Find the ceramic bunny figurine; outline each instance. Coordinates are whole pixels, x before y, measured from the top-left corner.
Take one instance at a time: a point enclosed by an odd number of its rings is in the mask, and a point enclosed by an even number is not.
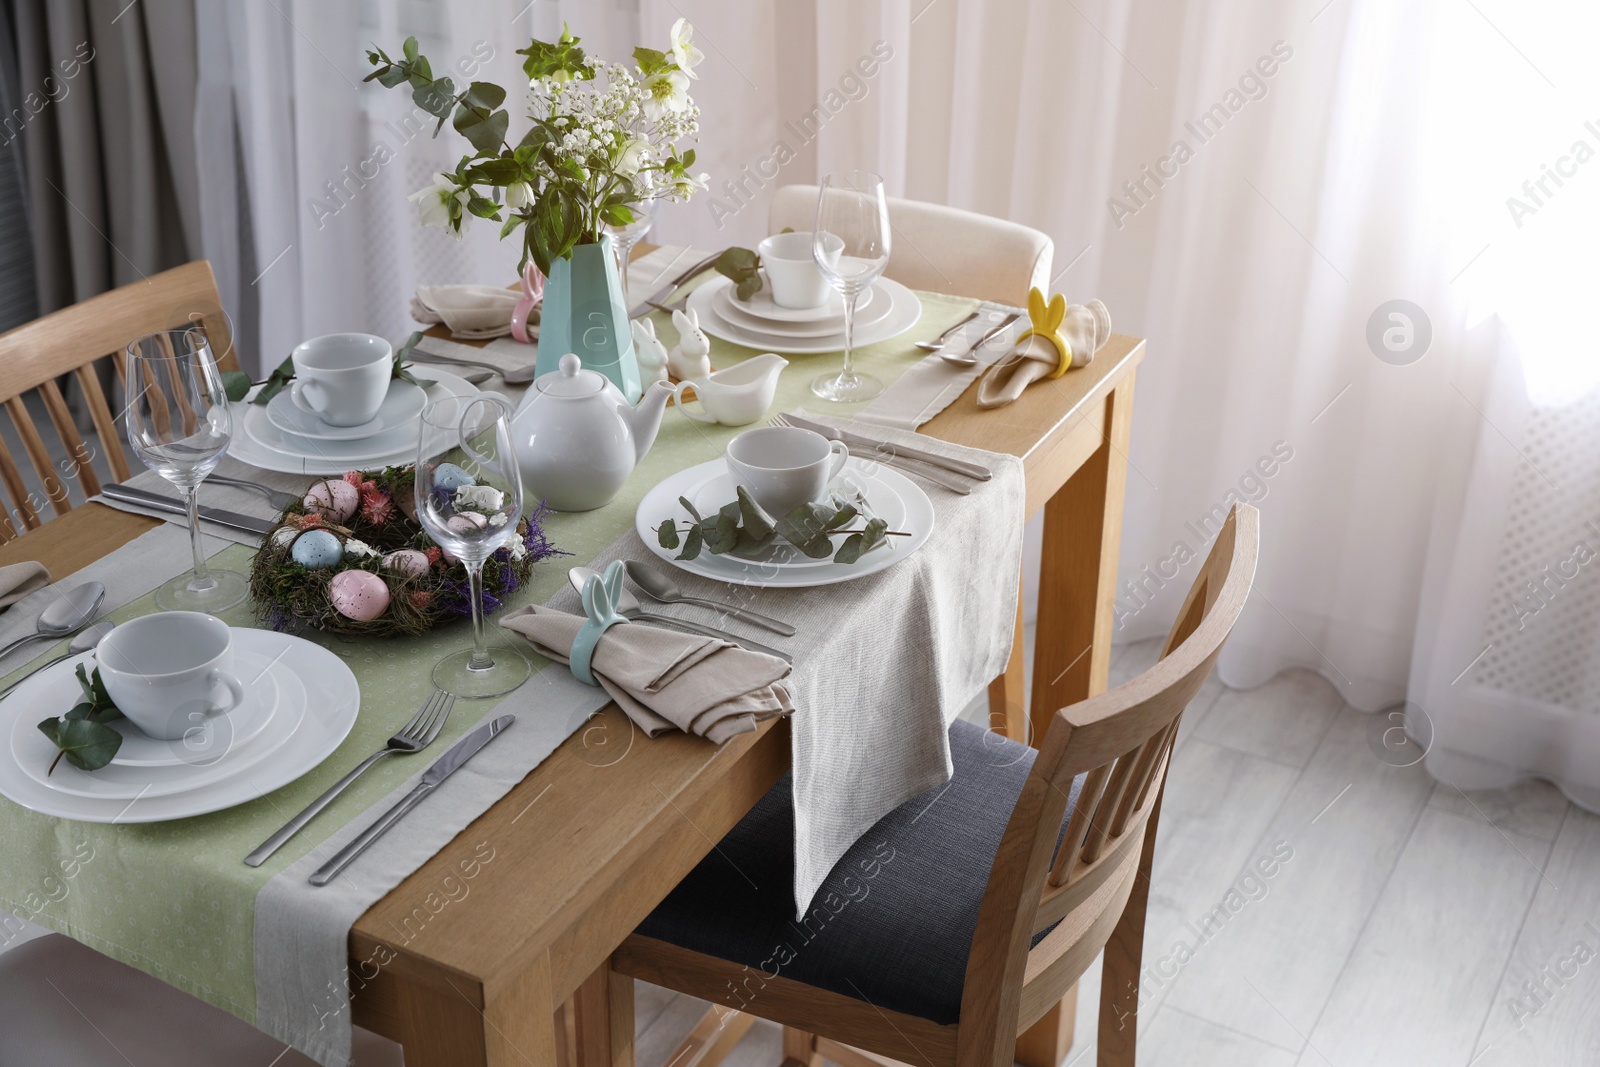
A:
[[[654,381],[668,381],[668,352],[656,335],[654,324],[649,318],[632,319],[631,326],[636,360],[639,368],[642,389],[647,389]]]
[[[674,377],[682,381],[707,377],[711,372],[709,357],[710,346],[706,335],[699,329],[697,312],[693,310],[672,312],[672,318],[679,335],[679,342],[668,354],[668,367]]]

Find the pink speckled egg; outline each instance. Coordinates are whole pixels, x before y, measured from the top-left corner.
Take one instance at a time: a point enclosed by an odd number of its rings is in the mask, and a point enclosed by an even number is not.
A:
[[[339,523],[347,522],[355,513],[359,505],[359,493],[356,487],[343,480],[330,479],[312,485],[302,501],[307,510]]]
[[[428,558],[423,552],[413,549],[402,549],[390,553],[383,558],[383,567],[408,577],[418,577],[426,573],[430,566]]]
[[[447,527],[453,531],[469,534],[482,530],[489,524],[486,516],[478,512],[466,511],[451,516],[447,521]]]
[[[330,582],[330,600],[334,608],[342,615],[355,621],[371,621],[379,617],[387,610],[390,600],[389,589],[380,576],[364,570],[352,569],[337,573]]]

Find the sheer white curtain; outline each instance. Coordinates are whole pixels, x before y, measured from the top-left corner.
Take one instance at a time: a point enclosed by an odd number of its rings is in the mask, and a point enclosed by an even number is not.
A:
[[[759,238],[769,190],[837,166],[874,165],[899,194],[985,211],[1042,228],[1057,242],[1057,287],[1072,299],[1104,298],[1121,330],[1150,339],[1138,390],[1122,552],[1119,639],[1162,633],[1226,504],[1246,498],[1264,511],[1259,590],[1220,664],[1224,681],[1250,687],[1293,665],[1320,671],[1355,705],[1373,711],[1410,698],[1431,723],[1434,773],[1481,785],[1532,772],[1558,779],[1577,798],[1600,785],[1600,673],[1589,654],[1600,634],[1600,593],[1585,561],[1600,549],[1600,421],[1593,332],[1575,319],[1593,302],[1593,257],[1570,246],[1594,233],[1595,180],[1581,168],[1600,146],[1600,124],[1586,128],[1593,15],[1568,5],[1320,0],[1274,5],[1218,0],[1177,6],[1152,0],[934,0],[873,4],[750,5],[730,20],[712,3],[642,0],[645,27],[687,14],[703,36],[703,147],[714,195],[665,216],[662,233],[701,245]],[[1520,229],[1505,200],[1547,165],[1560,171]],[[854,65],[876,50],[888,55],[867,78]]]

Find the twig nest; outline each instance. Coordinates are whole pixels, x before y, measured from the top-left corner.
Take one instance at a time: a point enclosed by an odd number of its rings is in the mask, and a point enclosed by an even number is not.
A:
[[[355,513],[361,501],[357,487],[346,481],[330,479],[316,483],[310,487],[303,500],[306,510],[338,523],[347,523]]]
[[[311,570],[327,568],[338,565],[343,558],[343,549],[338,537],[326,530],[313,529],[302,533],[294,540],[291,551],[293,561]]]
[[[390,602],[390,591],[381,577],[368,571],[352,568],[334,575],[329,586],[329,599],[332,606],[338,613],[354,621],[369,622],[383,615],[388,609]]]
[[[402,549],[390,553],[382,558],[384,568],[407,577],[420,577],[428,572],[430,565],[430,561],[424,552],[413,549]]]
[[[433,485],[438,488],[453,490],[459,487],[474,484],[475,480],[470,474],[456,464],[446,462],[440,464],[434,469],[433,478]]]

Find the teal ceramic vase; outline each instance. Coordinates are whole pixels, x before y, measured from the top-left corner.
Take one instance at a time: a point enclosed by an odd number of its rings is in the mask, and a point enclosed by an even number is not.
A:
[[[639,400],[642,390],[622,288],[610,235],[602,235],[600,242],[577,245],[568,257],[554,261],[545,284],[540,319],[536,368],[538,375],[557,372],[561,357],[569,352],[578,355],[584,368],[600,372],[617,386],[631,404]]]

